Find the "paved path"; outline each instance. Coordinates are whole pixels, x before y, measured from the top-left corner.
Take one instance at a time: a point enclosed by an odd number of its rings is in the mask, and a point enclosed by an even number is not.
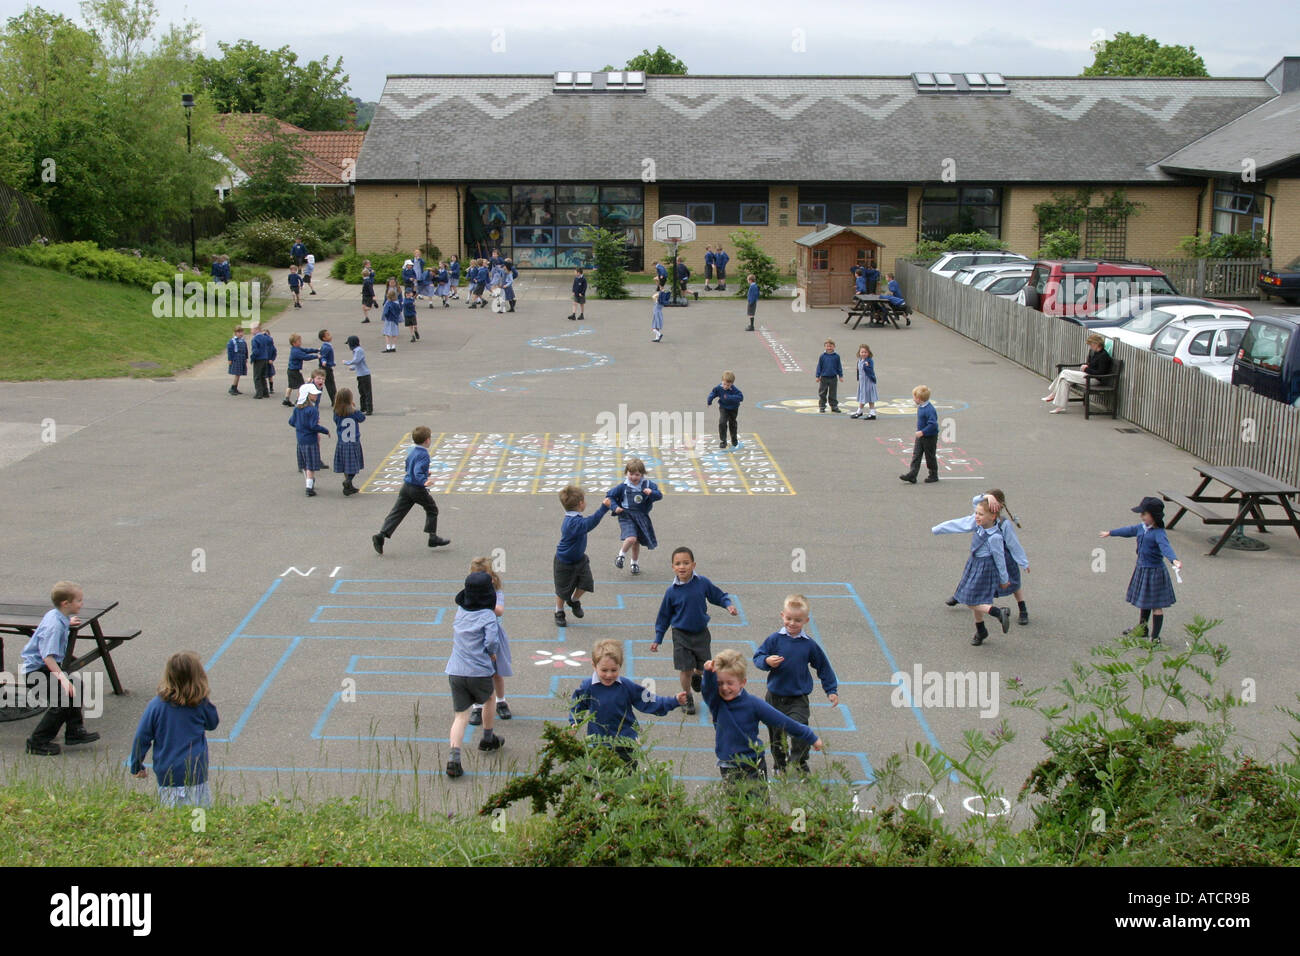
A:
[[[456,309],[421,310],[422,342],[384,356],[377,322],[361,326],[356,288],[328,279],[322,262],[317,296],[273,322],[282,349],[291,332],[360,334],[370,353],[377,413],[361,427],[372,490],[345,500],[331,474],[315,499],[305,498],[283,406],[228,395],[223,357],[170,381],[114,380],[5,385],[0,436],[22,436],[30,452],[0,465],[7,534],[0,569],[7,591],[44,593],[57,578],[81,580],[89,596],[119,599],[115,617],[145,633],[115,656],[131,697],[106,701],[101,744],[42,764],[48,770],[91,773],[120,762],[169,652],[194,648],[208,664],[222,725],[211,745],[219,785],[240,795],[356,793],[407,799],[413,773],[444,807],[467,807],[507,769],[528,763],[545,719],[562,719],[561,695],[587,673],[586,654],[597,637],[629,640],[629,673],[672,690],[671,658],[647,653],[657,603],[669,579],[668,554],[678,543],[695,547],[700,571],[737,595],[743,616],[713,615],[714,646],[749,649],[776,628],[782,597],[795,590],[811,596],[815,628],[844,684],[837,710],[815,694],[813,718],[850,779],[865,780],[887,755],[927,741],[958,749],[964,730],[996,725],[973,708],[895,708],[889,684],[894,671],[958,671],[1043,686],[1136,616],[1122,601],[1134,558],[1128,542],[1098,542],[1096,531],[1135,520],[1128,508],[1157,489],[1191,487],[1193,459],[1159,440],[1076,414],[1047,416],[1040,378],[921,317],[909,329],[845,332],[838,311],[792,312],[785,301],[762,302],[759,334],[745,333],[742,304],[715,300],[667,311],[664,343],[649,343],[649,301],[589,302],[585,324],[570,323],[558,277],[524,278],[515,315]],[[619,479],[617,458],[598,435],[612,421],[634,427],[636,413],[687,423],[702,412],[706,437],[716,421],[703,399],[726,367],[744,391],[741,452],[657,457],[651,474],[671,489],[653,514],[662,547],[646,556],[641,578],[612,567],[618,534],[608,518],[590,536],[597,589],[584,620],[559,631],[551,621],[549,572],[562,512],[550,487],[567,472],[582,475],[593,499]],[[1271,552],[1203,558],[1209,530],[1185,521],[1170,536],[1186,567],[1166,634],[1173,644],[1192,613],[1226,619],[1214,637],[1232,646],[1228,685],[1257,681],[1257,703],[1234,714],[1262,758],[1272,758],[1289,725],[1273,707],[1292,704],[1300,673],[1293,649],[1293,607],[1276,596],[1293,592],[1300,541],[1270,534]],[[450,714],[443,671],[454,596],[473,556],[495,554],[503,561],[514,666],[504,754],[482,762],[470,751],[466,779],[449,786],[440,775]],[[966,558],[966,539],[929,535],[931,524],[968,513],[970,495],[993,484],[1006,489],[1033,564],[1026,581],[1033,624],[972,648],[970,613],[943,607]],[[393,499],[382,487],[382,464],[417,424],[433,427],[446,467],[440,529],[454,544],[431,553],[411,518],[378,558],[369,542]],[[829,333],[848,366],[861,340],[875,349],[884,411],[875,423],[811,411],[814,363]],[[908,487],[897,480],[914,425],[905,399],[920,381],[930,384],[950,429],[944,482]],[[651,719],[659,753],[687,780],[715,779],[707,717]],[[1041,753],[1041,720],[1002,698],[999,714],[1019,735],[999,758],[998,779],[1013,795]],[[7,769],[31,764],[20,748],[28,724],[0,724]],[[56,442],[36,440],[45,421],[57,425]],[[1104,543],[1107,571],[1094,573],[1097,546]],[[942,797],[959,818],[963,791]],[[492,392],[474,383],[490,379],[512,389]],[[595,364],[557,347],[606,357]]]

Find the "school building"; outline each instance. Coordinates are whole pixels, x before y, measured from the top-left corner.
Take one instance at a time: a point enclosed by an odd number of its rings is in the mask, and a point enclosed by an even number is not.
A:
[[[901,77],[689,76],[567,72],[544,75],[390,75],[358,159],[355,186],[356,241],[359,252],[397,252],[430,245],[465,256],[497,247],[521,268],[561,269],[589,263],[581,228],[600,224],[626,234],[631,268],[642,269],[665,252],[647,233],[657,217],[683,213],[698,223],[698,240],[682,251],[698,275],[705,245],[730,244],[729,232],[752,229],[783,271],[793,271],[797,239],[831,224],[852,227],[879,243],[881,268],[910,253],[918,240],[981,228],[1031,256],[1042,239],[1034,205],[1091,186],[1096,205],[1120,186],[1139,209],[1120,223],[1098,212],[1079,224],[1087,247],[1124,259],[1170,256],[1181,236],[1241,233],[1271,236],[1276,263],[1300,257],[1300,57],[1286,57],[1264,78],[1101,78],[922,73]]]

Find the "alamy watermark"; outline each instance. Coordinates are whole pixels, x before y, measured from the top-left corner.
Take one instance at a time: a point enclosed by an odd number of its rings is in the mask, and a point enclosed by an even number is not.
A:
[[[891,703],[896,707],[918,706],[924,708],[979,708],[980,718],[996,718],[999,712],[1000,672],[978,671],[954,672],[925,671],[922,664],[916,663],[911,674],[901,671],[892,673],[891,682],[895,685],[891,695]]]
[[[663,450],[682,451],[695,456],[710,438],[706,433],[704,412],[659,411],[647,412],[629,410],[626,404],[621,403],[616,412],[606,411],[597,414],[597,430],[593,434],[593,441],[630,448],[651,447]]]
[[[158,318],[178,318],[182,317],[209,318],[235,317],[252,320],[254,327],[260,320],[261,282],[247,281],[225,283],[190,281],[186,282],[183,275],[178,273],[171,284],[159,280],[151,287],[155,297],[151,313]]]

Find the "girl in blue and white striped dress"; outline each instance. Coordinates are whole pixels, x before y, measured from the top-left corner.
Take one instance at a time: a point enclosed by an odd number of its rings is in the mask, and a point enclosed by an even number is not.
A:
[[[983,616],[990,615],[1000,622],[1004,635],[1009,628],[1011,618],[1010,609],[993,605],[999,588],[1005,593],[1010,584],[1005,556],[1005,542],[998,525],[999,503],[993,495],[984,495],[975,508],[975,526],[972,536],[969,557],[955,593],[958,602],[966,604],[972,609],[977,630],[971,643],[980,646],[989,637]],[[970,530],[969,517],[963,517],[936,525],[931,531],[935,534],[963,533]]]
[[[495,712],[497,719],[508,720],[513,717],[506,700],[505,678],[513,676],[510,649],[507,636],[501,623],[504,612],[504,594],[502,581],[499,575],[493,568],[492,560],[487,557],[477,557],[471,562],[470,573],[479,572],[487,573],[491,579],[496,593],[496,603],[494,609],[497,620],[499,644],[495,662],[495,671],[493,678],[496,703]],[[469,721],[469,725],[478,726],[482,721],[482,705],[473,705]]]
[[[434,295],[440,297],[444,307],[449,307],[448,299],[452,291],[449,274],[446,262],[440,262],[438,270],[435,275],[434,282],[435,282]],[[433,308],[432,303],[429,308]]]
[[[363,451],[361,446],[359,425],[367,416],[356,408],[351,389],[343,388],[338,391],[333,410],[336,433],[336,447],[333,463],[333,472],[344,474],[343,495],[348,496],[358,493],[359,489],[353,485],[353,477],[364,469]]]
[[[1112,536],[1137,538],[1137,563],[1127,590],[1126,601],[1140,610],[1139,626],[1124,631],[1124,635],[1146,636],[1148,623],[1154,613],[1150,634],[1151,640],[1159,644],[1163,620],[1163,610],[1173,605],[1176,600],[1170,576],[1164,564],[1166,557],[1176,570],[1182,566],[1169,543],[1164,527],[1164,503],[1160,498],[1144,497],[1140,503],[1131,510],[1140,514],[1142,523],[1101,532],[1100,537],[1104,538]]]
[[[849,418],[863,418],[867,420],[873,420],[877,418],[875,411],[875,404],[878,399],[876,376],[874,368],[874,355],[866,343],[859,346],[857,363],[858,401],[859,409]],[[869,413],[864,418],[863,411],[864,406],[869,406]]]

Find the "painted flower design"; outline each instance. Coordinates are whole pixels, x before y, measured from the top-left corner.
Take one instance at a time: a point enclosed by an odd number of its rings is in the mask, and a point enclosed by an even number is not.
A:
[[[585,651],[578,650],[567,654],[542,651],[535,651],[532,655],[534,666],[573,667],[580,667],[585,663],[583,659],[587,656]]]

